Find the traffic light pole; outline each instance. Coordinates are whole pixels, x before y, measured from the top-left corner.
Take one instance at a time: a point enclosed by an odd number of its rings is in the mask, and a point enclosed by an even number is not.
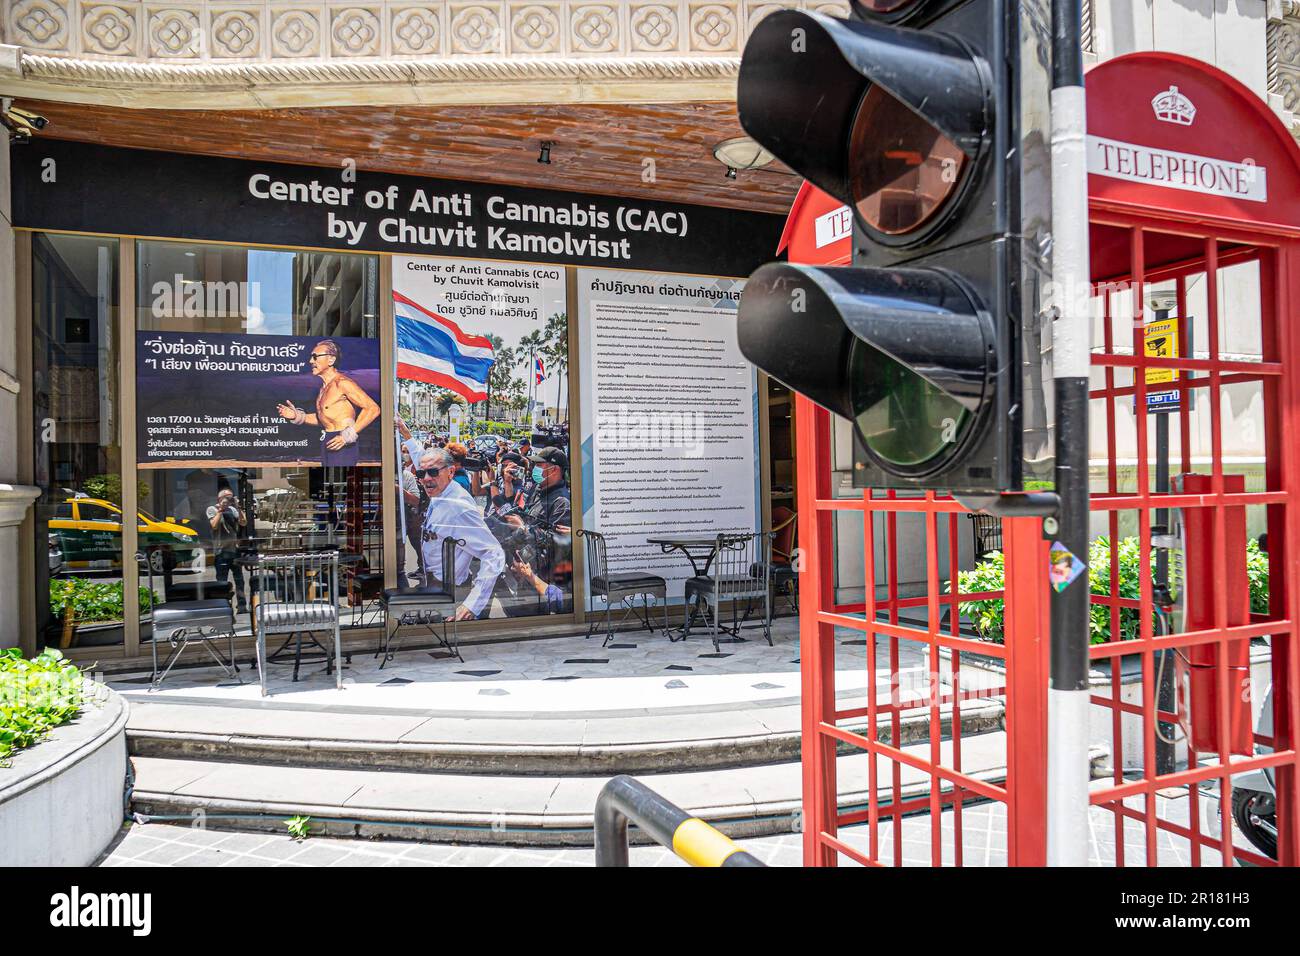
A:
[[[1089,538],[1088,460],[1089,456],[1088,390],[1091,321],[1086,154],[1086,121],[1081,42],[1081,0],[1052,0],[1052,198],[1053,230],[1052,275],[1058,312],[1053,328],[1053,365],[1055,404],[1056,489],[1061,502],[1053,540],[1084,564],[1084,570],[1051,595],[1051,644],[1048,718],[1047,857],[1050,866],[1086,866],[1088,861],[1088,645],[1089,581],[1086,567]]]

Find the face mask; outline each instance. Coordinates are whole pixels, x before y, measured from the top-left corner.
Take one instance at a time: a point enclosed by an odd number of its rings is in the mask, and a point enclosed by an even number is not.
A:
[[[543,470],[541,466],[536,466],[532,469],[532,473],[531,475],[533,482],[540,484],[543,480]]]

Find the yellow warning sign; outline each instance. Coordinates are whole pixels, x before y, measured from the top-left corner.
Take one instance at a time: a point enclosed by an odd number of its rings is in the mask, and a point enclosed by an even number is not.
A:
[[[1144,355],[1149,358],[1179,358],[1178,344],[1179,332],[1178,327],[1179,321],[1176,317],[1172,317],[1147,323],[1144,328]],[[1178,380],[1178,370],[1163,368],[1148,368],[1145,372],[1145,381],[1148,386],[1165,384]]]

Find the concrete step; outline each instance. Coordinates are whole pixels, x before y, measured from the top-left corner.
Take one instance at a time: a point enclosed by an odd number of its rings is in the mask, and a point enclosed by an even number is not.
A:
[[[317,835],[521,845],[591,845],[594,802],[606,776],[476,775],[309,767],[136,756],[132,810],[151,821],[202,819],[206,828],[283,830],[286,817],[309,815]],[[651,774],[640,778],[671,801],[735,837],[788,833],[801,829],[801,766],[796,761],[759,766]],[[1006,734],[998,731],[962,740],[962,772],[984,782],[997,784],[1005,779]],[[841,810],[866,807],[870,756],[860,753],[836,761]],[[902,799],[930,793],[930,775],[900,764]],[[878,758],[879,801],[891,801],[892,763]],[[929,743],[905,746],[917,758],[929,758]],[[941,763],[952,766],[952,743],[941,743]]]
[[[129,753],[137,757],[197,759],[228,763],[320,768],[530,776],[586,776],[719,769],[797,761],[800,753],[800,711],[798,706],[757,706],[690,713],[650,713],[626,717],[453,717],[391,711],[329,711],[166,702],[164,698],[134,700],[128,730]],[[1002,729],[1004,707],[1001,699],[962,701],[960,734],[964,740]],[[929,710],[919,710],[903,715],[899,736],[904,745],[929,740]],[[951,735],[952,709],[941,709],[942,735]],[[880,721],[880,740],[892,744],[890,724]],[[866,718],[842,724],[850,730],[866,729]]]

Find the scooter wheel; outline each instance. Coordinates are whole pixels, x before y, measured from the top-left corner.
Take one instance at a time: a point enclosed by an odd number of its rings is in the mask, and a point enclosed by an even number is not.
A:
[[[1273,820],[1275,816],[1275,805],[1272,796],[1255,791],[1234,789],[1232,797],[1233,816],[1237,826],[1252,844],[1263,853],[1273,859],[1277,859],[1277,844],[1275,836],[1252,821],[1252,816]]]

